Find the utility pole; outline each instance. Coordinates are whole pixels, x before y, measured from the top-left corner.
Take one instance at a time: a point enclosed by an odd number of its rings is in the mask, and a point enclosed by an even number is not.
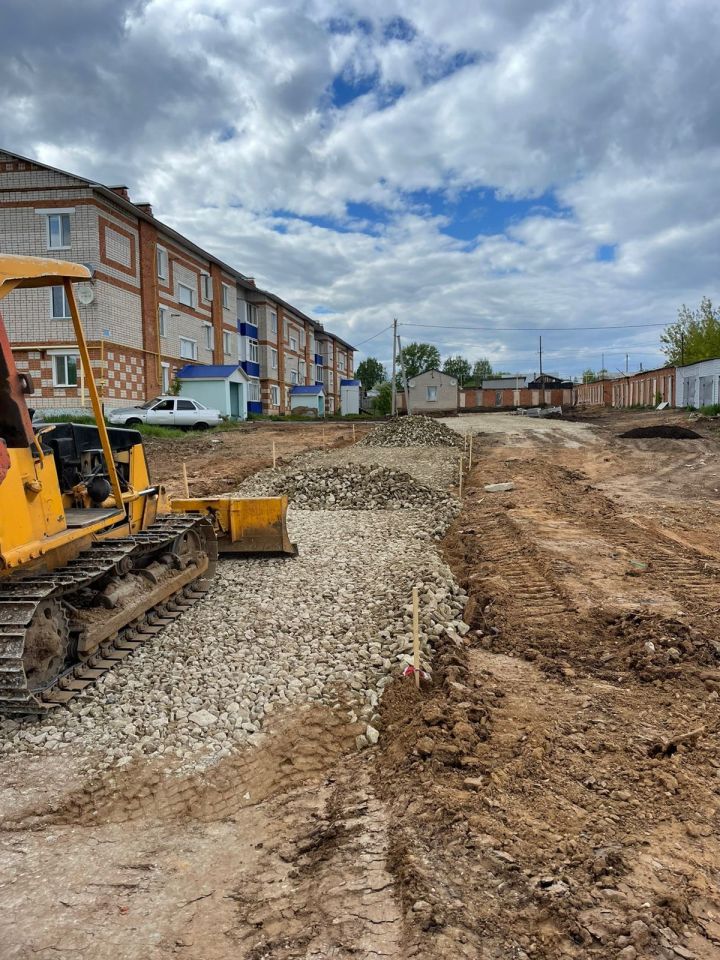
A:
[[[604,358],[604,351],[601,355],[601,373],[604,378],[605,367]]]
[[[541,379],[543,374],[542,365],[542,335],[539,338],[539,376]]]
[[[393,342],[392,365],[392,370],[391,393],[392,398],[391,409],[392,415],[395,416],[397,412],[397,401],[396,378],[396,355],[397,333],[397,318],[393,318]]]
[[[628,375],[629,369],[629,354],[626,353],[625,358],[625,374]]]
[[[681,331],[680,337],[681,349],[681,366],[684,366],[684,332]]]
[[[404,359],[402,355],[402,349],[399,335],[397,339],[398,349],[398,354],[400,362],[402,380],[404,384],[406,403],[406,412],[409,417],[411,414],[411,410],[409,392],[409,386],[406,374]]]

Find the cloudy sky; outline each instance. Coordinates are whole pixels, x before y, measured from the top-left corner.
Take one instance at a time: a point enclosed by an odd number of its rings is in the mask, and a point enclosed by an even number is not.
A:
[[[0,8],[0,146],[108,184],[128,183],[134,200],[152,202],[156,215],[317,318],[369,354],[389,361],[392,343],[387,328],[396,315],[404,341],[422,339],[436,344],[443,355],[489,356],[497,369],[536,371],[538,336],[543,333],[544,367],[570,376],[603,363],[612,370],[660,364],[659,325],[674,320],[679,305],[717,296],[720,273],[720,73],[717,57],[720,5],[716,0],[307,0],[274,3],[261,0],[4,0]]]

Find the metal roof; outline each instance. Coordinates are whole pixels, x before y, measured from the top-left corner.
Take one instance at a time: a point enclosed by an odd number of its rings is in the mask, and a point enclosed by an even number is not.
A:
[[[352,379],[340,379],[340,386],[361,386],[361,382],[358,380]]]
[[[324,394],[324,387],[320,385],[296,385],[290,388],[290,395],[319,395]]]
[[[239,369],[239,365],[186,365],[178,371],[176,375],[178,379],[226,379]]]

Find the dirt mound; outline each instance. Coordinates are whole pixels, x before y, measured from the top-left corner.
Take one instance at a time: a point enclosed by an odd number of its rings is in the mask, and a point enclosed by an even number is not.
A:
[[[465,441],[456,431],[433,419],[425,416],[408,416],[395,418],[379,426],[359,442],[363,445],[385,447],[432,446],[463,447]]]
[[[670,439],[702,439],[701,435],[690,429],[678,426],[667,424],[660,425],[634,428],[619,435],[620,438],[627,439],[649,439],[653,438]]]

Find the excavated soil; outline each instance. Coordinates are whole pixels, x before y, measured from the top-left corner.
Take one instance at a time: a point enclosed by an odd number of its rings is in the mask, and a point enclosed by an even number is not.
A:
[[[668,424],[666,425],[660,425],[634,428],[619,435],[621,439],[646,439],[650,438],[669,439],[691,439],[695,440],[702,439],[701,435],[690,429],[678,426]]]
[[[144,444],[152,481],[164,484],[170,496],[184,496],[183,463],[187,472],[189,489],[191,496],[212,496],[234,491],[243,479],[273,464],[273,443],[277,462],[282,463],[305,451],[340,449],[365,435],[373,426],[363,423],[351,424],[335,421],[306,423],[258,421],[231,430],[191,433],[181,438],[144,438]]]
[[[720,845],[716,829],[720,807],[720,650],[718,441],[710,436],[688,447],[655,438],[629,445],[616,438],[618,427],[655,426],[668,418],[640,415],[582,423],[517,424],[521,417],[458,417],[458,428],[480,431],[460,513],[442,547],[468,597],[466,636],[446,635],[436,645],[432,681],[396,680],[381,701],[378,746],[357,753],[353,718],[321,708],[287,712],[257,747],[190,776],[161,765],[134,765],[111,775],[80,781],[70,763],[54,773],[3,757],[0,937],[10,958],[168,958],[266,960],[389,958],[527,960],[602,958],[608,960],[720,959]],[[484,485],[509,481],[514,489],[490,495]]]

